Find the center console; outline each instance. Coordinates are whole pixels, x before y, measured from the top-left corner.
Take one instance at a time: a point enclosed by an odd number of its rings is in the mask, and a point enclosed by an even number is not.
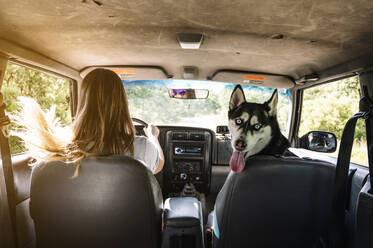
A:
[[[192,129],[190,130],[185,130],[181,131],[177,130],[171,130],[167,131],[166,136],[167,158],[166,159],[166,173],[165,182],[167,186],[167,191],[170,193],[177,193],[181,191],[186,183],[192,183],[199,192],[206,193],[209,191],[211,174],[211,144],[212,140],[210,131],[205,130]]]
[[[195,197],[175,197],[166,199],[164,206],[163,225],[164,223],[162,242],[162,248],[181,248],[185,247],[192,248],[204,248],[204,224],[203,220],[201,203]]]

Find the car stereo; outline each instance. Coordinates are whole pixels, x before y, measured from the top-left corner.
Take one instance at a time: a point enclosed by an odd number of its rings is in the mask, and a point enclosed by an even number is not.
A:
[[[190,146],[178,145],[174,147],[174,154],[177,155],[202,155],[202,147],[200,146]]]

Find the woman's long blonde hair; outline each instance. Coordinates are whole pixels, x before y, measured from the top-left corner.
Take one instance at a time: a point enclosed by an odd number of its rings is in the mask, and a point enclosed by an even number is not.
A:
[[[24,141],[27,148],[36,159],[40,159],[45,161],[58,160],[63,160],[67,162],[76,162],[77,166],[75,174],[78,172],[80,161],[87,156],[92,155],[122,154],[129,152],[132,156],[134,149],[133,145],[135,134],[135,130],[130,116],[127,97],[121,79],[113,71],[105,69],[95,69],[88,74],[83,80],[79,92],[77,113],[73,123],[69,126],[62,126],[59,121],[55,116],[55,106],[48,111],[44,112],[34,99],[25,97],[18,98],[21,108],[19,112],[11,117],[15,122],[21,128],[10,134],[20,137]]]

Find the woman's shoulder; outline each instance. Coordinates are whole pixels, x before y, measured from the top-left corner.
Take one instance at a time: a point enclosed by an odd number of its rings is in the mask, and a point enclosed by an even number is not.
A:
[[[149,142],[149,139],[145,136],[135,136],[134,143],[134,145],[139,144],[143,144]]]
[[[153,143],[148,137],[144,136],[135,136],[134,142],[133,145],[134,143],[134,148],[135,150],[140,148],[141,146],[141,148],[146,147],[153,147],[153,145],[155,149],[155,145]]]

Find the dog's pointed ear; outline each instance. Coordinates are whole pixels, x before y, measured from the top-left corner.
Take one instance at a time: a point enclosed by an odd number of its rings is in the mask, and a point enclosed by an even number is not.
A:
[[[229,104],[229,110],[233,110],[234,109],[243,103],[246,102],[245,96],[242,87],[239,85],[237,85],[234,89],[231,95],[230,101]]]
[[[265,103],[265,104],[268,108],[268,112],[269,116],[276,116],[277,114],[278,95],[278,92],[276,88],[272,95],[270,99],[266,102]]]

